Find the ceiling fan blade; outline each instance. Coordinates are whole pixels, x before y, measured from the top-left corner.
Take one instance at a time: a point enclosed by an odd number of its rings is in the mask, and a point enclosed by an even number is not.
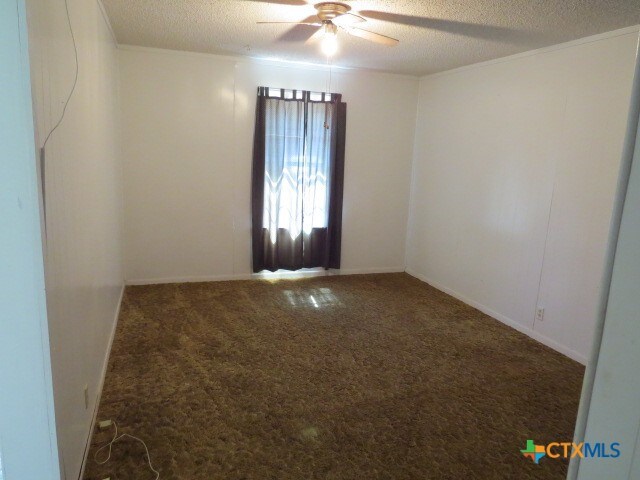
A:
[[[366,22],[366,19],[363,17],[355,14],[349,13],[345,13],[338,16],[331,21],[336,25],[343,27],[347,27],[351,26],[355,24]]]
[[[255,23],[260,24],[272,24],[293,25],[301,25],[310,26],[321,27],[322,23],[299,22],[274,22],[260,21]]]
[[[399,40],[383,35],[372,32],[358,28],[352,27],[341,27],[348,33],[353,36],[361,38],[377,43],[389,46],[395,46],[399,44]]]
[[[533,34],[529,32],[504,27],[464,22],[452,20],[415,16],[371,10],[362,10],[359,13],[368,18],[404,25],[440,31],[474,38],[495,40],[502,38],[521,43],[528,43],[535,39]]]
[[[286,32],[278,38],[278,41],[289,42],[303,42],[308,41],[308,39],[318,32],[322,32],[322,29],[317,25],[302,24],[298,24],[293,27]]]

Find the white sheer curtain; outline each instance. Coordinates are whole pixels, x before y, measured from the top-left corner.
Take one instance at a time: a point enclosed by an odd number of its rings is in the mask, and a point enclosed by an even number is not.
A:
[[[254,271],[286,269],[291,270],[316,267],[339,268],[341,251],[340,243],[341,235],[346,116],[346,106],[340,94],[329,94],[259,87],[256,108],[252,177],[252,254]]]
[[[281,229],[285,230],[293,241],[303,233],[309,236],[314,228],[326,228],[328,224],[330,167],[331,163],[331,134],[330,127],[334,110],[330,103],[318,101],[304,101],[306,99],[266,98],[265,132],[265,176],[263,226],[268,232],[272,243],[277,241]]]

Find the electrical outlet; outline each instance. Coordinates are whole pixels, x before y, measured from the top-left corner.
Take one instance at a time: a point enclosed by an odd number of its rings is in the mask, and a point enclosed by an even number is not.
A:
[[[536,309],[535,320],[538,321],[543,321],[544,319],[544,307],[537,307]]]
[[[85,409],[88,409],[89,407],[89,401],[88,386],[86,383],[84,386],[84,397]]]

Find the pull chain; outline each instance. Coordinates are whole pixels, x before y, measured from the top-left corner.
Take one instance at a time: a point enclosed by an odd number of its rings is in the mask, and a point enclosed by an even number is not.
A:
[[[329,66],[328,81],[326,90],[329,96],[329,103],[333,102],[332,101],[332,95],[331,91],[332,81],[332,64],[331,57],[327,55],[327,65]],[[329,131],[330,127],[328,121],[329,110],[327,107],[325,101],[325,117],[324,128]],[[326,97],[322,99],[326,101]]]

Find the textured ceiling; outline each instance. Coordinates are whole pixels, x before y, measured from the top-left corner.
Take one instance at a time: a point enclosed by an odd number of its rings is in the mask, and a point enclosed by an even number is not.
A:
[[[636,0],[352,0],[344,2],[369,19],[362,27],[401,40],[398,47],[381,46],[350,36],[344,32],[339,33],[340,50],[334,61],[335,65],[365,68],[417,75],[433,73],[567,41],[640,23],[640,2]],[[303,43],[314,31],[313,27],[292,27],[288,25],[256,25],[256,21],[300,21],[316,13],[311,0],[128,0],[102,0],[119,43],[169,49],[257,57],[269,57],[292,61],[325,62],[317,46]]]

